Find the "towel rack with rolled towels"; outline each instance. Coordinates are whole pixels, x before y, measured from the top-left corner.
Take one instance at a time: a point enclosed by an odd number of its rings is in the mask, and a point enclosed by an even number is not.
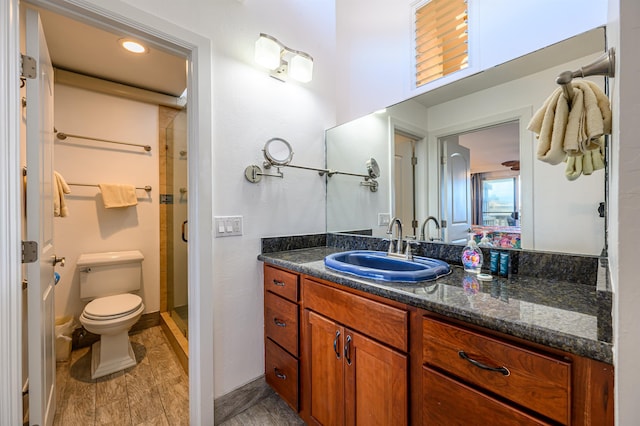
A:
[[[72,134],[55,131],[57,139],[62,140],[69,138],[76,138],[89,140],[108,143],[140,147],[148,152],[152,150],[150,145],[145,145],[126,142],[115,141],[106,139],[97,138]]]
[[[68,185],[75,186],[94,187],[99,187],[99,185],[97,184],[89,184],[77,183],[73,183],[67,182]],[[139,190],[143,190],[147,192],[151,192],[153,188],[149,185],[147,185],[143,187],[136,187],[135,189]]]
[[[615,49],[612,47],[598,58],[592,63],[583,67],[576,71],[565,71],[559,74],[555,82],[561,85],[565,96],[569,102],[569,106],[571,107],[573,100],[573,87],[571,83],[573,78],[582,78],[590,76],[601,75],[609,77],[615,77]]]

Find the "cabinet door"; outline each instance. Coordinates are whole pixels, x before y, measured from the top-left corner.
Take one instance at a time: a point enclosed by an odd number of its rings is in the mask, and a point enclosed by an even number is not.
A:
[[[347,425],[406,425],[408,421],[408,365],[407,356],[372,340],[362,335],[347,329],[343,342],[344,347],[343,354],[345,369],[345,416]]]
[[[342,354],[342,343],[345,329],[333,321],[306,309],[305,313],[308,341],[309,355],[308,359],[311,383],[310,390],[310,415],[313,420],[323,425],[344,425],[344,378]]]

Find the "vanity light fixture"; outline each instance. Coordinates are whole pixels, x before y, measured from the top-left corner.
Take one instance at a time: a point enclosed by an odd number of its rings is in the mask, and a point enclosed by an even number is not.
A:
[[[145,46],[138,42],[130,39],[124,38],[119,40],[118,39],[118,43],[126,50],[132,53],[146,53],[149,51],[148,50]]]
[[[254,58],[257,63],[271,71],[270,75],[278,80],[285,81],[289,77],[301,82],[308,82],[312,80],[313,66],[313,58],[308,53],[292,49],[284,45],[274,37],[267,34],[261,33],[255,44],[255,54]]]

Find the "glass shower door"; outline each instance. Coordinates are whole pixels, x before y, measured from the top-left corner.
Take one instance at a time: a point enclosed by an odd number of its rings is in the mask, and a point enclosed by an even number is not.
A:
[[[179,111],[167,129],[166,140],[166,167],[165,174],[166,178],[167,202],[167,266],[167,310],[181,333],[186,337],[188,336],[188,270],[187,235],[188,199],[187,130],[186,111]]]

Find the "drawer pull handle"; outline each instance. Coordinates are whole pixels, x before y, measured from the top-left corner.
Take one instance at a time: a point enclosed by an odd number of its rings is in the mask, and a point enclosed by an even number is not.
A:
[[[482,363],[469,357],[464,351],[460,350],[458,354],[461,358],[469,362],[475,366],[482,369],[490,371],[499,372],[505,376],[509,376],[510,372],[507,368],[503,366],[499,367],[492,367]]]
[[[286,380],[287,376],[283,373],[280,372],[277,367],[274,367],[274,372],[276,377],[282,380]]]
[[[275,279],[273,279],[273,284],[277,286],[284,287],[285,285],[286,284],[282,281],[279,281]]]
[[[275,325],[279,327],[286,327],[286,322],[282,321],[277,318],[274,317],[273,322],[274,320]]]
[[[338,349],[338,340],[341,334],[339,330],[337,330],[335,336],[333,344],[334,348],[334,350],[337,359],[340,359],[340,352]]]
[[[344,349],[344,356],[346,361],[348,365],[351,365],[350,350],[350,344],[352,340],[351,336],[349,334],[346,339],[346,341]]]

